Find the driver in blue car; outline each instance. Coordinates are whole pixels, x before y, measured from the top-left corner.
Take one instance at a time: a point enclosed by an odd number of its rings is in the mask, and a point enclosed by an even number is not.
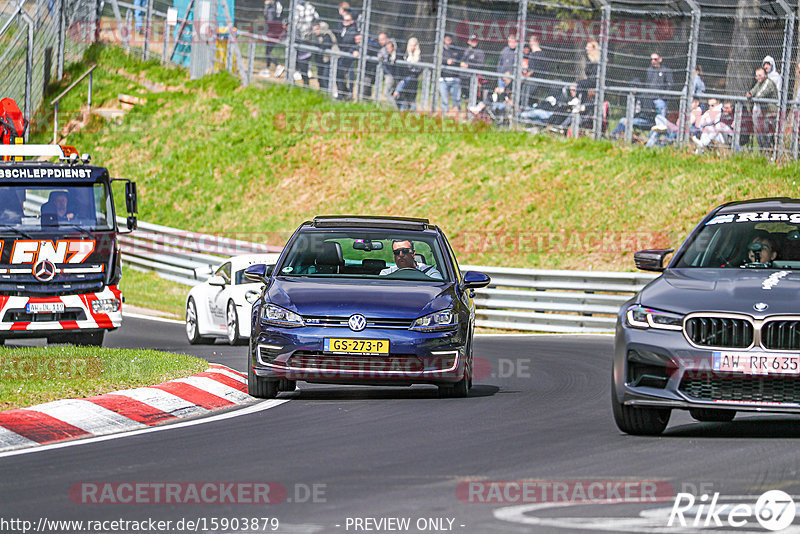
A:
[[[434,266],[416,262],[414,244],[409,240],[399,240],[392,243],[395,265],[384,269],[378,274],[383,275],[388,275],[401,269],[416,269],[422,272],[431,278],[442,280],[443,278],[440,272]]]

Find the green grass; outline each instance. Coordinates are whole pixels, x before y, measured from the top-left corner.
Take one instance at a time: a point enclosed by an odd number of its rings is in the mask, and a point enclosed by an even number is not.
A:
[[[123,274],[120,286],[124,296],[126,305],[133,305],[160,311],[175,319],[183,319],[186,297],[190,289],[188,286],[164,279],[153,273],[145,273],[123,265]]]
[[[94,47],[88,60],[101,64],[95,76],[96,101],[112,104],[121,91],[147,98],[147,104],[135,107],[118,125],[97,119],[68,140],[110,169],[113,175],[137,180],[141,220],[280,246],[300,222],[318,214],[353,213],[427,217],[447,232],[462,262],[536,268],[632,269],[632,252],[639,248],[675,246],[706,212],[722,202],[766,196],[796,196],[797,163],[774,165],[757,156],[697,156],[673,150],[652,150],[584,139],[573,142],[561,138],[470,128],[454,133],[435,131],[429,118],[426,131],[404,131],[400,121],[380,116],[386,127],[370,132],[329,130],[317,121],[301,121],[298,114],[376,111],[373,105],[336,103],[317,93],[279,85],[239,87],[238,80],[224,72],[190,82],[183,71],[131,59],[118,49]],[[153,92],[145,88],[145,79],[168,84],[169,88]],[[73,93],[68,109],[76,109],[83,97]],[[79,73],[85,66],[72,67],[70,72]]]
[[[23,407],[64,398],[82,398],[127,388],[153,385],[168,380],[189,376],[208,368],[207,362],[190,356],[156,351],[65,346],[43,347],[0,347],[0,410]]]

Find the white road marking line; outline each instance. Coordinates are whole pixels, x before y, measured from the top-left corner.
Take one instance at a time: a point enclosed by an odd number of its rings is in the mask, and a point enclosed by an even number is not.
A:
[[[0,427],[0,450],[9,449],[7,448],[25,447],[37,445],[37,443],[6,428]]]
[[[177,324],[184,325],[185,321],[171,319],[154,316],[152,316],[123,311],[122,313],[123,317],[129,317],[139,319],[149,320],[159,322],[163,322],[173,324]]]
[[[212,394],[227,400],[236,404],[244,404],[253,402],[254,398],[232,387],[207,377],[199,377],[191,376],[186,378],[176,379],[170,382],[176,382],[183,383],[197,387]]]
[[[286,399],[271,399],[251,405],[241,409],[226,412],[213,416],[186,421],[122,433],[106,435],[72,441],[62,442],[0,453],[0,458],[42,452],[57,449],[130,437],[148,433],[174,430],[228,419],[259,412],[275,407],[290,401]]]
[[[157,409],[172,415],[177,418],[181,418],[208,413],[208,410],[183,399],[171,393],[155,388],[144,387],[126,390],[117,391],[113,394],[126,396],[130,398],[149,405]]]
[[[36,411],[50,416],[92,434],[103,434],[113,432],[119,432],[124,430],[145,428],[145,425],[88,401],[80,399],[66,399],[37,405],[25,408],[29,410]]]

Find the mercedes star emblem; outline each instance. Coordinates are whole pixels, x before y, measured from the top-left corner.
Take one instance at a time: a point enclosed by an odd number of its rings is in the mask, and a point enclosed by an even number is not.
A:
[[[42,282],[49,282],[54,278],[56,273],[56,269],[55,264],[48,260],[42,260],[35,264],[32,271],[33,276],[38,280]]]
[[[363,315],[359,314],[354,314],[348,319],[348,324],[351,330],[356,332],[364,330],[366,326],[366,319]]]
[[[753,305],[754,310],[761,312],[764,311],[768,308],[768,304],[763,302],[758,302]]]

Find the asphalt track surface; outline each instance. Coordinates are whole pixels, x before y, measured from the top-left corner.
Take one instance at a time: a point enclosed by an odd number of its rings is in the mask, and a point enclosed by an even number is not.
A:
[[[23,532],[2,520],[114,520],[205,520],[208,527],[212,518],[278,518],[278,532],[601,532],[662,532],[676,491],[720,493],[719,503],[741,501],[752,505],[765,490],[778,489],[798,494],[800,418],[739,415],[734,423],[696,423],[685,412],[675,412],[664,437],[646,438],[622,435],[614,426],[609,405],[612,336],[478,336],[475,346],[477,380],[467,399],[438,399],[434,387],[374,388],[301,384],[280,406],[219,421],[0,458],[0,532]],[[74,483],[87,482],[271,482],[287,489],[286,499],[277,504],[84,504],[70,499],[69,489]],[[459,483],[521,480],[589,482],[594,481],[658,481],[670,491],[665,503],[589,504],[561,503],[557,506],[515,502],[466,502]],[[180,325],[126,318],[122,329],[107,336],[107,346],[154,348],[192,354],[245,371],[246,348],[221,345],[189,347]],[[365,522],[369,519],[409,518],[410,528],[395,529],[395,524]],[[212,528],[205,532],[270,532],[272,529]],[[752,519],[748,527],[726,531],[767,532]],[[311,488],[317,488],[317,498],[308,495]],[[418,523],[431,517],[442,522]],[[109,528],[101,532],[130,532]]]

